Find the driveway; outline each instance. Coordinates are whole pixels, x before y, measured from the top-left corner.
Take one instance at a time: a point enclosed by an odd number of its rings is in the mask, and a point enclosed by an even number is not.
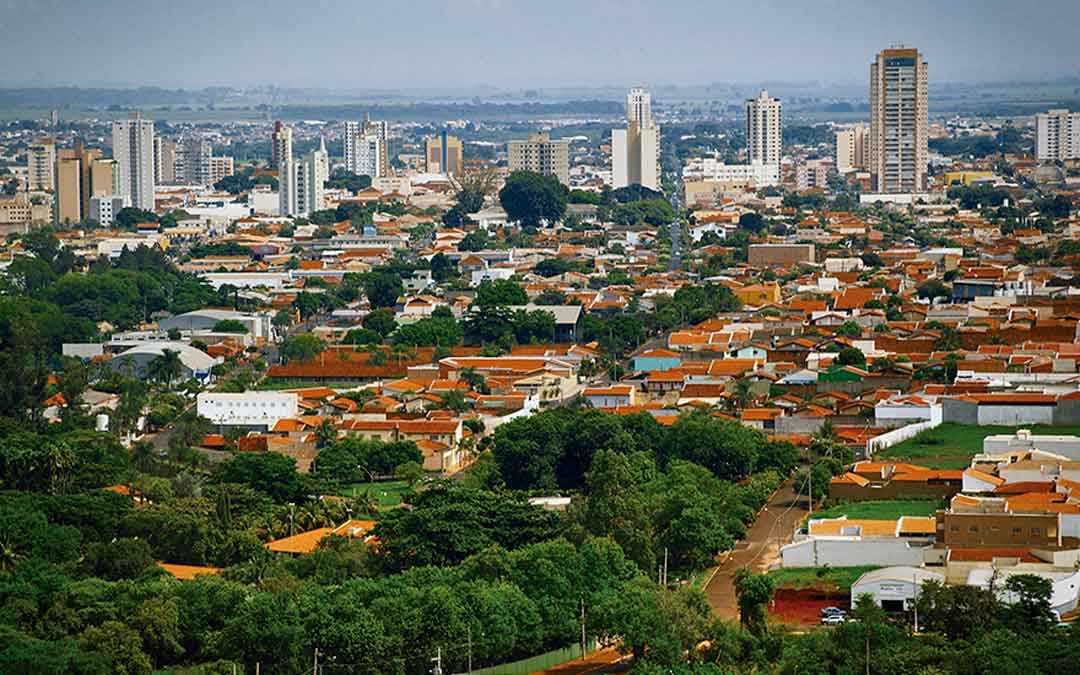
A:
[[[705,594],[714,612],[724,619],[738,620],[739,616],[734,587],[734,576],[738,570],[747,567],[756,572],[764,572],[779,558],[778,551],[781,546],[790,542],[795,527],[808,514],[806,496],[797,501],[792,481],[788,481],[775,493],[750,527],[744,540],[740,541],[721,564],[705,588]]]

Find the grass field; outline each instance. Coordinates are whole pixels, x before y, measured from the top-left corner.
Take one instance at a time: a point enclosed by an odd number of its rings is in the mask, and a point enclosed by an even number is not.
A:
[[[814,512],[814,518],[834,518],[846,515],[849,519],[894,520],[902,516],[930,516],[934,514],[935,510],[941,507],[943,503],[933,500],[884,500],[880,501],[869,501],[839,504]]]
[[[365,490],[370,490],[382,509],[393,508],[401,504],[403,494],[412,490],[405,481],[388,481],[385,482],[347,484],[341,487],[339,494],[343,496],[350,497],[363,494]]]
[[[768,576],[774,580],[778,588],[782,587],[800,590],[814,587],[818,585],[830,583],[835,585],[840,591],[848,591],[851,586],[863,573],[879,568],[876,566],[857,566],[851,567],[786,568],[768,571]]]
[[[899,460],[940,469],[956,469],[965,468],[970,465],[970,457],[982,451],[983,439],[990,435],[1001,434],[1014,434],[1018,428],[1030,429],[1034,434],[1080,435],[1080,427],[1070,426],[1043,426],[1039,425],[1019,427],[991,426],[974,426],[945,423],[938,427],[922,432],[916,437],[898,444],[878,454],[879,459]]]

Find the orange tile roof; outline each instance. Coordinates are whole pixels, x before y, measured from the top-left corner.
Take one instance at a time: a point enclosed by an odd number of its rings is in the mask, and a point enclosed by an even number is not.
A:
[[[891,536],[896,534],[897,520],[863,519],[849,519],[837,518],[824,520],[817,522],[812,522],[810,526],[810,534],[821,536],[840,536],[843,529],[857,527],[861,528],[861,536]]]
[[[217,567],[176,564],[158,562],[157,565],[179,580],[191,580],[200,575],[218,575],[223,570]]]
[[[288,537],[269,542],[264,546],[269,550],[276,552],[299,554],[305,554],[314,551],[325,536],[333,532],[332,528],[323,527],[301,533]]]

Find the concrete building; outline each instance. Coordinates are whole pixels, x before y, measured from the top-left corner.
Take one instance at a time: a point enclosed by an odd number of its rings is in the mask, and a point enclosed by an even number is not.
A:
[[[389,166],[388,149],[389,133],[388,124],[384,121],[372,121],[366,114],[363,123],[345,121],[344,150],[346,169],[358,175],[366,175],[374,178],[389,175]]]
[[[867,136],[870,128],[864,123],[857,123],[846,129],[838,130],[836,134],[836,170],[843,174],[867,168]]]
[[[118,173],[119,187],[118,194],[129,198],[132,206],[149,211],[154,211],[154,134],[153,121],[142,117],[141,113],[135,112],[126,120],[114,121],[112,127],[113,155]]]
[[[200,138],[191,137],[182,139],[176,147],[175,160],[175,180],[180,183],[190,185],[207,185],[211,183],[211,170],[212,144],[208,141]]]
[[[203,332],[212,331],[218,322],[228,320],[237,321],[244,325],[251,337],[258,339],[272,339],[272,328],[271,315],[263,313],[248,313],[229,310],[211,309],[200,309],[166,318],[159,321],[159,328],[166,331],[174,329],[184,332]]]
[[[439,137],[427,139],[425,146],[425,173],[444,174],[450,176],[462,175],[463,169],[463,146],[460,139],[449,135],[444,131]]]
[[[1080,112],[1071,112],[1066,109],[1054,109],[1044,113],[1036,114],[1036,137],[1035,146],[1037,159],[1041,161],[1068,160],[1080,159]]]
[[[616,129],[612,131],[612,187],[619,188],[634,184],[638,184],[653,190],[659,190],[660,184],[659,158],[660,150],[660,131],[651,118],[651,99],[648,91],[640,88],[632,88],[627,96],[627,125],[625,129]]]
[[[120,210],[129,205],[129,203],[126,197],[114,195],[91,197],[89,217],[93,220],[97,221],[102,227],[111,227],[115,216]]]
[[[325,208],[324,186],[328,176],[328,159],[324,144],[318,150],[312,151],[301,159],[286,159],[279,167],[279,184],[280,214],[288,216],[306,216],[315,211]]]
[[[101,159],[101,151],[97,149],[87,149],[81,141],[76,141],[72,148],[62,148],[57,151],[56,169],[54,181],[54,219],[56,223],[77,223],[90,215],[90,202],[93,197],[120,194],[118,178],[117,161]]]
[[[230,156],[210,156],[209,169],[210,173],[209,180],[210,185],[215,184],[224,178],[235,174],[234,162],[234,158]]]
[[[708,157],[688,161],[683,170],[684,181],[704,181],[720,184],[727,188],[762,187],[778,185],[780,181],[780,164],[766,164],[759,162],[747,164],[726,164],[715,158]]]
[[[934,518],[904,516],[895,520],[871,520],[841,518],[810,519],[807,533],[797,533],[791,543],[782,547],[780,551],[782,567],[844,567],[868,565],[902,565],[921,566],[934,543]]]
[[[815,244],[753,244],[748,247],[748,264],[755,266],[778,265],[785,266],[803,263],[813,263],[815,256]]]
[[[928,581],[945,582],[945,575],[925,568],[912,566],[891,566],[862,574],[851,587],[851,598],[853,608],[858,598],[864,594],[870,595],[878,606],[889,612],[902,612],[911,609],[917,599],[921,586]]]
[[[828,177],[833,173],[834,167],[833,160],[826,158],[813,160],[808,160],[799,164],[796,170],[796,179],[797,189],[804,190],[815,188],[828,188]]]
[[[25,193],[18,193],[9,197],[0,197],[0,234],[5,235],[12,233],[24,233],[29,231],[32,225],[44,225],[53,221],[52,206],[48,201],[37,197],[31,198]]]
[[[272,135],[272,167],[279,170],[284,162],[292,160],[292,128],[284,124],[280,121],[275,121],[274,128]]]
[[[56,148],[54,138],[43,138],[27,147],[27,190],[32,191],[54,191],[54,166],[56,162]]]
[[[155,341],[135,346],[118,354],[105,363],[107,368],[124,373],[129,373],[133,376],[145,379],[151,362],[162,355],[165,350],[178,351],[182,366],[182,374],[176,379],[180,381],[192,378],[205,382],[210,380],[212,375],[211,370],[219,361],[187,343],[176,341]]]
[[[782,105],[779,100],[769,96],[767,90],[761,90],[757,98],[746,101],[746,131],[748,158],[751,164],[758,162],[768,165],[779,165],[781,161],[782,145],[782,136],[781,123]]]
[[[869,167],[871,174],[871,188],[874,193],[901,194],[920,193],[926,191],[926,174],[928,161],[927,108],[927,64],[918,50],[900,46],[881,51],[870,67],[870,99],[871,115],[869,149]]]
[[[241,393],[203,392],[197,395],[197,414],[220,426],[231,426],[267,430],[271,428],[281,419],[294,418],[300,414],[299,396],[295,393],[266,391],[248,391]]]
[[[169,185],[176,182],[175,170],[176,164],[176,145],[170,140],[162,137],[154,136],[154,175],[155,185]]]
[[[547,133],[538,133],[523,141],[517,140],[508,142],[508,164],[510,172],[522,170],[554,176],[565,185],[569,185],[569,140],[552,140]]]

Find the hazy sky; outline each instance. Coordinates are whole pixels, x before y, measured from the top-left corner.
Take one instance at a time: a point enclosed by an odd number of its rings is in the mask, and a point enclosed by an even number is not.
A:
[[[1080,74],[1080,0],[909,0],[884,3],[871,0],[700,0],[402,0],[398,2],[287,0],[0,0],[0,42],[5,63],[0,79],[5,84],[154,84],[166,87],[271,84],[306,87],[397,88],[488,84],[514,88],[568,85],[693,84],[774,80],[861,83],[868,79],[868,64],[876,50],[901,41],[924,50],[932,81],[1042,79]]]

